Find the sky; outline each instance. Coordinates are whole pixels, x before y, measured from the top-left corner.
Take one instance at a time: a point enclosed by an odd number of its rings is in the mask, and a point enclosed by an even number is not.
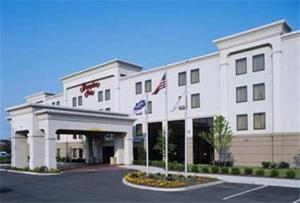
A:
[[[58,1],[16,1],[12,0],[8,1],[1,0],[1,22],[0,95],[0,138],[10,138],[10,127],[5,118],[7,114],[4,109],[11,106],[23,103],[25,96],[41,91],[60,93],[62,88],[59,78],[66,75],[115,58],[129,61],[141,65],[146,69],[148,69],[217,51],[216,46],[211,42],[215,39],[276,21],[284,18],[295,31],[300,28],[300,4],[298,0],[266,1],[195,1],[170,1],[128,1],[74,1],[70,0]]]

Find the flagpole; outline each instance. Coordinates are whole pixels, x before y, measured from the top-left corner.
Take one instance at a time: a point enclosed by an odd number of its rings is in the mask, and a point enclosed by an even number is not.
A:
[[[145,113],[146,117],[145,121],[146,131],[146,174],[148,177],[149,173],[149,143],[148,128],[148,93],[146,93],[146,108]]]
[[[166,178],[168,175],[168,133],[169,135],[168,130],[168,92],[167,94],[168,86],[168,81],[167,72],[167,68],[165,68],[165,84],[166,88],[165,93],[166,98],[165,100],[166,104],[165,102],[166,109],[165,110],[166,115],[165,132],[165,166]]]
[[[184,116],[185,124],[184,142],[184,154],[185,160],[184,158],[185,164],[184,162],[185,168],[185,177],[187,177],[188,168],[187,161],[187,138],[188,130],[187,125],[188,127],[187,116],[187,110],[188,106],[187,99],[187,83],[185,86],[185,112]]]

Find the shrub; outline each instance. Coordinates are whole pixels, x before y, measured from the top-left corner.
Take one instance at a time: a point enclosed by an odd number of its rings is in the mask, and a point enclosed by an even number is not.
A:
[[[286,177],[291,179],[295,178],[296,174],[295,171],[291,170],[288,170],[286,173]]]
[[[278,177],[279,175],[279,174],[278,170],[274,169],[272,169],[270,173],[270,177]]]
[[[279,169],[280,168],[289,168],[289,163],[282,161],[278,164]]]
[[[192,165],[191,170],[193,172],[198,173],[199,172],[199,168],[198,165]]]
[[[265,168],[269,168],[271,163],[272,162],[264,161],[266,162],[262,162],[262,167]]]
[[[229,169],[225,167],[221,168],[221,173],[224,174],[228,174],[229,173]]]
[[[176,164],[175,166],[175,170],[180,171],[184,171],[184,164]]]
[[[234,175],[239,175],[240,173],[240,169],[236,167],[233,167],[231,170],[231,174]]]
[[[158,167],[164,167],[165,165],[164,161],[155,160],[150,162],[152,163],[150,165]]]
[[[146,165],[146,161],[144,160],[135,160],[134,159],[133,164],[138,165]]]
[[[271,165],[271,169],[272,167],[273,169],[277,167],[277,163],[271,163],[270,167]]]
[[[256,170],[255,174],[258,176],[264,176],[265,174],[265,170],[263,169],[260,169]]]
[[[209,173],[209,168],[207,166],[203,166],[201,169],[203,173]]]
[[[51,168],[47,171],[50,173],[57,173],[61,171],[58,169]]]
[[[233,161],[225,161],[227,162],[221,161],[215,161],[215,164],[218,166],[224,167],[224,166],[228,167],[232,167],[233,165]]]
[[[36,167],[31,171],[36,172],[40,172],[40,167]]]
[[[218,173],[219,171],[219,167],[217,166],[212,166],[211,169],[211,173]]]
[[[253,173],[253,169],[251,168],[245,168],[244,173],[246,175],[252,175]]]

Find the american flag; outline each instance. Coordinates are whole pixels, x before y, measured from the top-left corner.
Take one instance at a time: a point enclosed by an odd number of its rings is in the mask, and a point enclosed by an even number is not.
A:
[[[151,94],[154,95],[158,94],[158,92],[162,89],[166,87],[166,74],[164,74],[159,84],[156,88],[155,91]]]

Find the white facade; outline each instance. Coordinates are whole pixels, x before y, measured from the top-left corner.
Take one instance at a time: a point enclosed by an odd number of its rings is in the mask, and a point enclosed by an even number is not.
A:
[[[180,62],[144,71],[138,65],[118,60],[110,61],[61,78],[63,86],[63,93],[55,95],[48,93],[41,93],[26,97],[26,103],[37,103],[49,105],[72,107],[79,109],[90,109],[98,111],[106,111],[130,114],[135,121],[132,127],[137,124],[145,124],[145,114],[137,115],[131,115],[135,103],[145,97],[145,81],[150,79],[152,88],[148,95],[148,100],[152,102],[152,112],[149,116],[149,122],[162,122],[163,127],[166,123],[165,104],[165,93],[167,89],[168,100],[168,121],[184,119],[184,110],[171,111],[179,97],[185,93],[185,85],[179,86],[178,81],[179,73],[186,72],[187,103],[187,137],[193,138],[193,119],[202,118],[209,118],[219,114],[225,116],[231,126],[235,136],[240,137],[272,136],[272,158],[264,158],[274,161],[277,148],[273,146],[274,135],[296,135],[296,140],[299,141],[300,131],[300,64],[299,60],[300,31],[291,32],[291,28],[285,21],[281,20],[267,25],[219,39],[214,41],[219,50],[214,53]],[[264,84],[264,99],[256,101],[253,98],[253,86],[257,84]],[[265,113],[265,126],[261,129],[254,129],[254,113]],[[247,86],[247,102],[237,102],[237,88]],[[253,62],[256,55],[263,55],[264,61],[263,70],[253,71],[254,66]],[[239,59],[246,59],[246,74],[236,75],[236,64]],[[167,77],[167,88],[163,89],[156,96],[152,94],[165,73]],[[247,115],[247,129],[237,130],[237,115]],[[191,98],[192,94],[200,94],[200,107],[191,109]],[[199,70],[199,82],[191,83],[191,70]],[[11,116],[13,126],[29,121],[20,117]],[[142,82],[142,94],[136,94],[136,86],[138,82]],[[292,162],[291,157],[287,158],[283,154],[281,159]],[[82,87],[90,85],[90,89],[80,91]],[[293,152],[295,155],[300,152],[297,146]],[[189,155],[189,162],[193,162],[192,155]],[[181,105],[185,104],[183,99]],[[257,164],[255,160],[251,162]],[[9,112],[14,111],[10,108]]]

